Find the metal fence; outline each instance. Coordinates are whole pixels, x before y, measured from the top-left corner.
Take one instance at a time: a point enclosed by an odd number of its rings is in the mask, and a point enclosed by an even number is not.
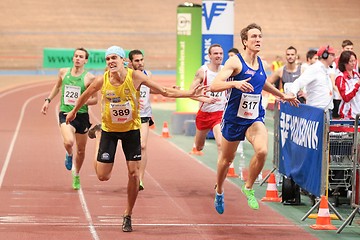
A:
[[[340,165],[345,166],[343,168],[346,172],[350,171],[348,175],[351,181],[351,190],[349,190],[351,195],[351,205],[354,209],[352,212],[336,232],[339,233],[344,229],[346,225],[351,224],[356,214],[359,213],[360,215],[360,182],[359,184],[360,178],[360,161],[359,157],[360,143],[359,124],[360,114],[357,114],[355,120],[353,124],[349,126],[346,132],[351,136],[353,141],[351,147],[351,153],[352,154],[348,155],[348,147],[343,147],[340,153],[345,153],[340,156],[345,156],[344,161],[349,155],[352,158]],[[341,183],[347,186],[348,182],[347,175],[346,177],[344,173]],[[352,165],[349,170],[350,165]]]
[[[356,214],[360,212],[360,157],[359,153],[360,147],[360,137],[358,123],[359,125],[360,114],[357,115],[355,120],[339,120],[329,121],[329,115],[325,114],[324,121],[324,127],[323,146],[319,150],[323,152],[322,166],[321,183],[322,194],[335,198],[335,208],[340,204],[340,197],[345,196],[350,206],[354,209],[348,217],[337,231],[338,234],[343,230],[346,225],[351,224]],[[274,167],[272,172],[279,168],[280,150],[280,123],[279,119],[280,113],[279,105],[276,101],[274,109],[274,150],[273,161]],[[302,219],[303,220],[308,217],[313,210],[318,206],[320,201],[318,201]],[[344,220],[330,203],[329,206],[336,214],[340,220]],[[261,184],[267,180],[267,176]]]

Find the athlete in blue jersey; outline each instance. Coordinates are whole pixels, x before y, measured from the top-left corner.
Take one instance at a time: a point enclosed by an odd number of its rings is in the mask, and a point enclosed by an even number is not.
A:
[[[246,138],[252,145],[254,149],[254,154],[250,160],[249,173],[248,179],[242,189],[248,201],[248,205],[253,209],[258,209],[259,205],[254,195],[254,191],[252,187],[257,177],[263,168],[266,158],[268,149],[267,145],[268,141],[267,130],[264,123],[265,110],[263,108],[261,103],[262,99],[261,95],[262,89],[288,102],[292,105],[298,105],[298,101],[296,97],[283,94],[268,82],[266,80],[266,75],[261,60],[257,55],[261,48],[262,38],[261,27],[256,24],[250,24],[241,31],[241,38],[244,48],[244,52],[228,59],[223,68],[218,74],[210,87],[210,92],[220,92],[225,90],[229,90],[228,101],[225,110],[223,120],[221,125],[223,134],[221,145],[222,149],[221,154],[218,160],[217,171],[217,179],[215,201],[215,208],[220,215],[224,212],[224,200],[223,183],[225,179],[230,165],[234,159],[239,142]]]

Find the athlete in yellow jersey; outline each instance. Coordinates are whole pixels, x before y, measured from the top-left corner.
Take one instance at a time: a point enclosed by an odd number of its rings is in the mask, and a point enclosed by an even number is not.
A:
[[[141,157],[140,128],[141,122],[139,112],[139,100],[140,96],[139,91],[142,84],[150,88],[155,92],[167,97],[199,97],[204,96],[204,88],[199,86],[192,90],[181,90],[164,87],[149,79],[144,73],[139,70],[133,70],[124,67],[125,52],[121,47],[115,46],[108,48],[105,54],[106,62],[108,69],[103,76],[97,78],[79,98],[73,110],[67,114],[66,122],[69,123],[76,117],[76,113],[89,97],[101,89],[102,99],[102,128],[97,158],[94,164],[96,173],[100,181],[106,181],[110,179],[115,157],[116,149],[118,140],[121,140],[123,151],[125,155],[129,178],[127,187],[128,201],[126,209],[124,213],[122,229],[125,232],[132,232],[131,217],[133,208],[135,204],[139,189],[139,170]]]
[[[133,82],[133,70],[128,68],[125,78],[124,82],[119,86],[115,86],[111,84],[109,79],[110,71],[105,71],[103,78],[104,79],[103,84],[101,91],[103,112],[102,115],[102,130],[109,132],[122,132],[140,129],[141,123],[139,116],[139,102],[140,92],[135,89]]]

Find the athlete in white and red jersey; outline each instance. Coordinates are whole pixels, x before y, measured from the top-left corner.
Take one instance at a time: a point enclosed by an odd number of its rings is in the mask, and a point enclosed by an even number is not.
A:
[[[354,49],[354,45],[352,41],[347,39],[344,39],[341,45],[341,51],[339,56],[335,58],[335,59],[329,72],[331,78],[333,82],[334,92],[334,100],[333,98],[334,105],[332,113],[332,117],[335,119],[337,118],[341,118],[339,114],[339,108],[342,101],[341,95],[335,83],[335,77],[341,72],[339,69],[339,62],[340,56],[343,51],[353,51]],[[357,60],[354,65],[354,69],[352,69],[356,72],[359,72],[359,64]]]
[[[343,51],[339,58],[338,66],[340,72],[336,78],[335,83],[339,90],[342,99],[340,104],[339,111],[340,118],[345,119],[355,119],[356,114],[360,113],[360,95],[358,91],[360,86],[360,78],[359,73],[353,70],[356,64],[357,60],[356,54],[351,51]]]
[[[196,151],[201,151],[204,147],[205,142],[207,135],[210,130],[213,130],[214,137],[218,148],[218,155],[221,149],[220,147],[221,139],[221,132],[220,125],[226,101],[226,90],[221,92],[208,92],[205,94],[209,96],[209,98],[202,97],[200,98],[192,98],[200,102],[200,107],[198,112],[196,116],[196,126],[195,143],[194,143]],[[208,54],[210,62],[205,64],[199,68],[196,74],[192,84],[191,89],[200,84],[204,86],[210,86],[213,80],[216,76],[218,72],[222,69],[223,54],[223,50],[220,44],[214,44],[209,47]]]

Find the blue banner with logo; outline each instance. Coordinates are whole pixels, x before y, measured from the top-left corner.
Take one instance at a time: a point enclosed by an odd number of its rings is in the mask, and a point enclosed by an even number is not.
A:
[[[203,0],[202,7],[202,64],[209,62],[208,53],[209,47],[213,44],[220,44],[224,51],[224,57],[223,64],[226,58],[227,53],[233,46],[234,42],[233,38],[234,34],[234,2],[231,0],[226,1],[214,0]]]
[[[291,178],[302,188],[319,197],[321,194],[321,187],[323,148],[324,120],[324,110],[306,105],[302,104],[298,107],[293,107],[286,103],[281,103],[280,105],[279,148],[280,157],[279,162],[279,172]]]

